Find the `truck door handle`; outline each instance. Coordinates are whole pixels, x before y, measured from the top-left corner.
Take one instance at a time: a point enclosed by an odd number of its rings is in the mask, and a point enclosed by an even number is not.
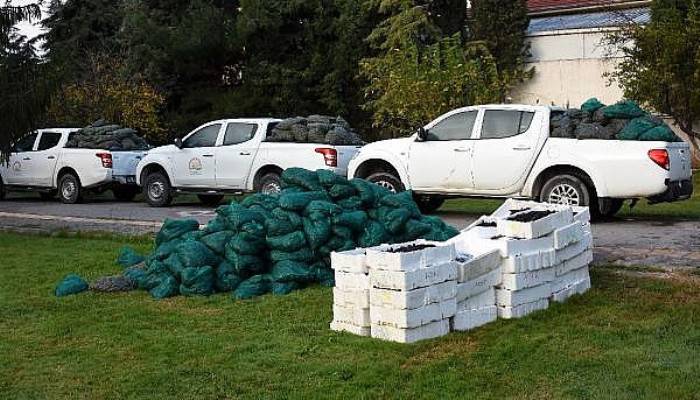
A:
[[[521,151],[526,151],[531,149],[531,147],[527,146],[517,146],[512,148],[514,149],[512,150]]]
[[[212,154],[204,154],[203,157],[205,157],[210,158],[215,156]]]
[[[247,152],[240,152],[239,154],[243,156],[247,156],[252,154],[248,152]]]
[[[32,158],[26,157],[22,159],[24,160],[22,161],[30,161],[31,159]]]
[[[48,156],[47,158],[51,160],[55,159],[55,156]]]
[[[469,152],[472,151],[468,148],[455,148],[454,151],[457,152]]]

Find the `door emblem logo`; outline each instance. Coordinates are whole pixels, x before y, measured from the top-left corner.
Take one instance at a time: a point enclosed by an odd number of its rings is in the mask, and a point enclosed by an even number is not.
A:
[[[195,171],[199,171],[203,169],[202,161],[198,158],[192,158],[189,162],[189,169]]]
[[[13,171],[17,172],[21,170],[21,163],[18,161],[16,161],[13,165]]]

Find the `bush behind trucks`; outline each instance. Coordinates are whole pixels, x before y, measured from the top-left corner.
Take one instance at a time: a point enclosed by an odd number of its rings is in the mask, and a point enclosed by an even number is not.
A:
[[[15,144],[8,162],[0,164],[0,198],[3,198],[6,191],[36,191],[45,199],[53,198],[57,194],[62,203],[71,204],[81,202],[86,191],[101,192],[111,189],[118,200],[131,201],[138,193],[135,174],[137,163],[147,154],[146,150],[128,151],[113,151],[98,149],[65,148],[70,135],[80,129],[76,128],[50,128],[38,130],[24,137]]]
[[[349,177],[365,178],[395,191],[410,189],[416,194],[416,200],[425,212],[435,211],[449,197],[527,198],[553,203],[590,206],[593,216],[613,216],[627,199],[647,198],[651,204],[689,199],[693,191],[690,148],[688,144],[650,141],[582,140],[550,137],[550,116],[560,110],[552,107],[519,105],[486,105],[457,109],[437,118],[411,137],[377,142],[365,146],[349,166]]]
[[[152,149],[137,167],[137,183],[142,187],[145,198],[152,207],[168,206],[177,193],[195,193],[204,204],[213,205],[218,204],[226,193],[259,192],[268,194],[280,192],[281,187],[280,174],[287,168],[298,167],[310,170],[327,169],[342,175],[346,175],[349,162],[359,150],[360,146],[334,146],[329,144],[265,142],[267,135],[280,120],[276,119],[257,118],[253,119],[231,119],[212,121],[197,128],[175,144]]]

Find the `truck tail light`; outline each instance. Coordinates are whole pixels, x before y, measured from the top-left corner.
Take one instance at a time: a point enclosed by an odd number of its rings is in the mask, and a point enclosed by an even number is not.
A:
[[[96,155],[101,161],[103,167],[106,168],[112,168],[113,164],[112,159],[112,155],[109,153],[96,153]]]
[[[648,152],[649,158],[658,165],[666,170],[670,170],[670,160],[668,152],[666,149],[653,149]]]
[[[324,157],[325,165],[329,167],[337,167],[337,150],[332,148],[316,148],[314,152],[322,154]]]

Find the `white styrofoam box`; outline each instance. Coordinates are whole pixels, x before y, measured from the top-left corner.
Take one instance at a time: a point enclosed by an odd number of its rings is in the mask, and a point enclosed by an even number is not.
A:
[[[574,214],[574,220],[579,222],[583,225],[589,224],[591,220],[590,210],[589,207],[578,207],[574,206],[576,207],[572,207]]]
[[[537,301],[529,303],[522,304],[517,306],[498,306],[498,317],[505,319],[521,318],[527,315],[536,311],[548,309],[549,305],[549,299],[542,299]]]
[[[344,322],[332,321],[330,324],[330,329],[334,331],[342,331],[351,333],[356,335],[363,336],[371,336],[371,327],[366,327],[358,326]]]
[[[373,325],[371,329],[371,335],[374,338],[402,343],[413,343],[419,341],[443,336],[448,334],[450,330],[449,318],[444,320],[438,321],[412,329],[406,329],[398,328],[386,325]]]
[[[439,242],[433,242],[422,240],[417,241],[391,245],[385,245],[367,249],[366,263],[372,269],[379,269],[391,271],[412,271],[429,266],[443,264],[454,260],[455,256],[455,248],[454,244],[447,244]],[[433,246],[410,252],[392,252],[390,250],[412,245],[419,246],[427,245]]]
[[[458,303],[457,304],[457,311],[463,311],[476,310],[491,306],[495,306],[496,302],[495,287],[490,289],[466,299]]]
[[[555,269],[552,267],[549,268],[515,274],[511,274],[507,273],[503,274],[503,280],[500,286],[501,288],[516,291],[541,285],[553,281],[555,278]]]
[[[458,272],[457,281],[461,283],[472,280],[480,276],[482,276],[496,269],[500,266],[502,258],[497,250],[493,250],[474,258],[469,259],[464,262],[459,262],[459,255],[457,258],[457,268]]]
[[[370,288],[370,279],[368,274],[356,273],[351,273],[339,271],[335,271],[335,287],[339,288],[343,290],[362,290]]]
[[[563,302],[574,295],[578,294],[582,294],[589,290],[591,286],[590,278],[586,278],[564,289],[559,291],[552,294],[552,300],[556,302]]]
[[[540,205],[531,209],[523,212],[523,213],[535,211],[552,211],[552,213],[537,220],[526,222],[521,222],[507,219],[519,214],[517,213],[505,218],[499,218],[497,221],[497,232],[501,235],[511,238],[531,239],[544,237],[557,229],[567,226],[573,222],[573,211],[569,208],[558,210],[553,210],[545,205]]]
[[[550,287],[553,293],[559,292],[576,283],[590,278],[588,266],[569,272],[563,275],[557,277],[551,282]]]
[[[487,306],[480,309],[458,311],[452,319],[451,322],[451,328],[455,331],[467,331],[484,325],[497,320],[498,313],[495,304],[490,306]]]
[[[361,273],[366,274],[368,271],[366,261],[366,249],[362,248],[341,252],[331,252],[331,266],[333,270],[338,271],[354,273]]]
[[[456,312],[456,300],[454,298],[438,303],[434,303],[415,309],[405,309],[401,310],[392,308],[386,308],[373,305],[370,309],[370,319],[372,325],[390,325],[398,328],[411,329],[437,321],[454,316]]]
[[[514,307],[523,304],[530,303],[549,298],[551,294],[550,284],[542,284],[542,285],[521,290],[515,291],[497,288],[496,291],[496,301],[497,305]]]
[[[502,282],[502,272],[500,268],[492,271],[473,280],[457,284],[457,302],[462,302],[468,299],[493,288]]]
[[[485,239],[473,238],[468,241],[460,244],[460,249],[466,249],[467,253],[477,256],[496,250],[500,251],[502,257],[510,257],[521,254],[526,254],[553,249],[553,237],[549,236],[535,239],[516,239],[503,237],[497,236]]]
[[[375,288],[370,289],[369,294],[369,301],[372,306],[377,306],[398,309],[414,309],[422,307],[429,304],[442,302],[456,297],[456,281],[453,280],[426,287],[407,291]]]
[[[370,282],[372,287],[383,289],[406,290],[406,291],[429,286],[456,279],[457,271],[456,265],[453,261],[447,263],[421,268],[411,271],[393,271],[370,268]]]
[[[557,265],[555,268],[555,272],[556,276],[564,275],[571,271],[587,266],[592,263],[593,259],[593,251],[589,249],[585,251],[577,256],[566,261],[562,264]]]
[[[551,267],[555,265],[556,255],[554,248],[548,248],[550,249],[541,250],[530,253],[514,255],[510,257],[504,258],[502,264],[504,273],[521,273],[538,270]]]
[[[354,290],[352,289],[344,290],[334,286],[333,291],[334,304],[345,307],[368,308],[370,307],[370,293],[369,289]]]
[[[363,327],[367,327],[371,325],[370,313],[370,309],[364,308],[343,307],[335,304],[333,306],[333,320],[337,322],[341,322]]]
[[[574,222],[574,223],[554,231],[554,248],[557,250],[564,248],[569,245],[578,242],[582,240],[585,232],[582,225],[578,222]]]
[[[566,261],[571,259],[583,253],[587,250],[593,249],[592,248],[593,241],[591,233],[585,233],[581,241],[575,243],[556,251],[555,259],[554,261],[556,265],[562,264]]]

